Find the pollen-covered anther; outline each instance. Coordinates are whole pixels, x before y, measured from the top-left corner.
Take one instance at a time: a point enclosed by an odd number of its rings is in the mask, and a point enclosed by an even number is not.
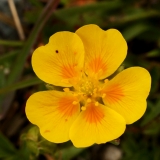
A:
[[[96,93],[97,92],[97,88],[96,87],[93,91],[93,93]]]
[[[77,101],[73,101],[72,104],[75,105],[79,103]]]
[[[102,98],[105,98],[106,94],[104,94],[106,93],[102,94]]]
[[[98,106],[99,104],[99,102],[97,100],[95,103],[95,106]]]
[[[68,88],[64,88],[64,90],[63,88],[64,92],[69,92],[71,90]]]
[[[104,83],[106,83],[110,80],[106,79],[105,78]]]
[[[89,97],[87,100],[87,103],[90,103],[92,101]]]
[[[73,96],[76,97],[78,96],[78,94],[74,92],[72,92]]]
[[[83,106],[81,108],[82,111],[86,110],[86,108],[87,107]]]

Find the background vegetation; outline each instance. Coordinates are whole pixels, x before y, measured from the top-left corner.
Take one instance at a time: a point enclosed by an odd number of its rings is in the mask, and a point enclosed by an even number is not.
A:
[[[143,160],[160,160],[160,1],[156,0],[67,0],[15,0],[16,8],[20,19],[20,23],[23,29],[21,34],[21,29],[16,27],[15,22],[18,18],[12,16],[11,11],[7,0],[1,0],[0,3],[0,131],[0,160],[71,160]],[[25,113],[25,104],[27,99],[31,94],[40,90],[46,90],[44,83],[35,76],[31,66],[31,57],[33,50],[39,46],[47,43],[50,36],[55,32],[65,30],[73,31],[85,24],[91,23],[98,24],[102,29],[115,28],[120,30],[127,41],[129,49],[127,58],[124,63],[125,68],[132,66],[142,66],[149,70],[152,77],[152,89],[148,101],[148,106],[145,115],[137,122],[127,127],[125,134],[120,137],[120,144],[117,146],[110,143],[99,145],[95,145],[89,148],[83,149],[77,149],[72,146],[71,142],[57,145],[44,140],[39,134],[38,128],[30,124],[26,118]],[[112,142],[118,144],[119,140]]]

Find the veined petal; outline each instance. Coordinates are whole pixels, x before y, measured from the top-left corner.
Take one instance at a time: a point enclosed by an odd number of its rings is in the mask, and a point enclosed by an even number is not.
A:
[[[151,83],[151,78],[149,73],[146,69],[139,67],[133,67],[126,69],[117,75],[110,81],[106,83],[103,90],[102,91],[103,96],[103,100],[106,105],[120,114],[125,118],[127,124],[130,124],[136,121],[140,118],[141,118],[144,113],[146,109],[147,104],[146,103],[146,99],[150,91]]]
[[[123,117],[111,109],[107,107],[100,104],[97,106],[96,107],[94,103],[89,103],[87,107],[86,105],[86,110],[81,112],[80,114],[71,127],[69,136],[71,140],[76,147],[86,147],[91,145],[95,143],[99,144],[101,143],[105,143],[112,140],[117,138],[124,133],[125,127],[125,121]]]
[[[78,80],[78,78],[80,78],[82,69],[84,64],[84,48],[83,44],[81,40],[77,35],[77,34],[65,31],[63,32],[58,32],[51,36],[48,44],[44,46],[42,46],[35,50],[32,57],[32,63],[33,69],[37,76],[41,79],[47,83],[49,83],[58,86],[62,86],[67,87],[72,86],[74,82]]]
[[[70,127],[80,112],[80,110],[79,103],[74,103],[78,101],[77,100],[76,97],[73,97],[72,94],[66,92],[52,91],[45,91],[41,92],[38,92],[32,95],[28,100],[26,106],[26,114],[28,119],[34,124],[38,125],[40,129],[41,135],[48,140],[52,142],[59,143],[61,143],[69,140],[69,131]]]
[[[110,29],[106,31],[103,30],[96,25],[90,24],[91,25],[86,25],[77,30],[76,33],[82,39],[85,49],[85,54],[86,52],[85,59],[85,69],[88,75],[95,75],[100,79],[107,78],[105,77],[109,76],[115,72],[120,65],[124,60],[126,56],[127,52],[127,45],[125,40],[119,31],[115,29]]]

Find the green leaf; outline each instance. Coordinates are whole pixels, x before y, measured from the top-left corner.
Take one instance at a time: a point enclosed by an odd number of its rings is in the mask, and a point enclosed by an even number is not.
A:
[[[103,1],[101,2],[93,3],[81,6],[77,6],[68,8],[61,9],[56,11],[54,14],[55,15],[60,18],[67,21],[69,20],[65,18],[67,17],[74,18],[72,17],[78,14],[79,16],[80,14],[92,11],[92,12],[105,10],[106,11],[110,11],[114,9],[120,8],[122,6],[122,2],[118,1],[106,1],[108,2]]]
[[[160,127],[159,122],[154,121],[146,127],[143,132],[144,134],[149,135],[158,135],[160,132]]]
[[[17,152],[17,151],[9,140],[3,135],[2,134],[1,132],[0,135],[0,158],[3,158],[11,156],[16,154]]]
[[[3,69],[3,66],[0,66],[0,88],[1,88],[5,85],[6,79]],[[3,96],[0,96],[0,104],[1,104],[4,99],[3,100]],[[2,110],[2,106],[0,105],[0,113]]]
[[[159,87],[160,74],[159,70],[160,72],[160,67],[158,66],[154,66],[150,71],[151,76],[152,78],[151,91],[151,95],[152,97],[152,93],[156,93],[158,91]]]
[[[141,24],[137,24],[133,25],[130,27],[129,27],[122,32],[124,33],[122,33],[125,39],[128,41],[136,37],[140,34],[150,29],[151,28],[147,25],[143,23]]]
[[[13,62],[13,57],[17,57],[16,56],[19,52],[19,50],[15,51],[12,51],[8,53],[4,53],[6,54],[0,56],[0,64],[3,64],[7,61],[11,60],[11,58]]]
[[[73,146],[70,147],[62,149],[59,153],[57,153],[58,158],[59,156],[59,154],[61,155],[61,160],[70,160],[79,154],[86,149],[82,148],[76,148]]]
[[[3,66],[0,66],[0,88],[2,88],[5,84],[6,78],[4,73]]]
[[[146,57],[160,57],[160,50],[158,49],[156,49],[151,51],[147,53],[146,52]]]
[[[142,126],[143,126],[150,122],[160,114],[160,101],[158,101],[154,106],[152,103],[151,107],[152,107],[150,112],[147,114],[145,114],[144,118],[145,117],[142,122],[141,125]]]
[[[43,7],[42,3],[38,0],[29,0],[29,2],[37,8],[43,8]]]
[[[147,10],[141,9],[143,10],[135,9],[133,13],[129,14],[127,14],[123,17],[120,19],[119,20],[120,23],[126,23],[135,21],[144,19],[152,17],[157,17],[155,16],[159,17],[160,16],[160,12],[159,12],[155,10]]]

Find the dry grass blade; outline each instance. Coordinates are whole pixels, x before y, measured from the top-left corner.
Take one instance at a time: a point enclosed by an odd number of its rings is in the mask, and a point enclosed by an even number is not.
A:
[[[42,12],[28,38],[24,46],[19,54],[16,59],[15,64],[18,64],[13,66],[12,70],[8,77],[6,84],[7,85],[3,87],[6,87],[16,82],[20,77],[23,70],[24,64],[27,58],[30,53],[30,51],[38,36],[43,27],[49,18],[55,10],[57,6],[58,5],[60,0],[49,0],[47,4],[43,11]],[[6,101],[8,102],[8,96],[11,94],[9,93],[3,97],[3,101],[0,105],[1,108],[0,119],[3,119],[9,108],[10,108],[11,104],[12,101],[14,97],[11,97],[12,99],[9,103],[6,103]],[[5,95],[0,95],[3,96]],[[11,93],[13,93],[12,91]]]
[[[9,4],[12,15],[17,29],[20,39],[23,40],[25,39],[25,37],[21,23],[19,17],[14,3],[13,0],[8,0],[8,4]]]

